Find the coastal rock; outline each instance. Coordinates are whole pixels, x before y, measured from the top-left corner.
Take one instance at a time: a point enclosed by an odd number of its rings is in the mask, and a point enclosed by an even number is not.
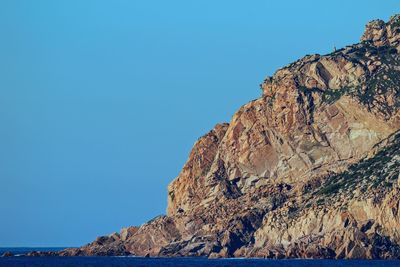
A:
[[[6,253],[5,251],[2,255],[2,257],[11,257],[15,255],[11,252],[9,251],[8,251]]]
[[[386,23],[382,20],[374,20],[367,24],[366,30],[364,34],[361,39],[361,41],[369,41],[373,43],[377,47],[390,45],[395,46],[399,45],[400,39],[400,15],[396,15],[391,17],[388,23]]]
[[[168,187],[168,200],[167,215],[158,217],[138,227],[123,228],[121,232],[101,237],[82,248],[62,250],[58,255],[125,255],[148,256],[202,256],[211,258],[228,257],[303,258],[389,259],[400,258],[400,96],[400,15],[395,15],[386,23],[379,20],[369,23],[360,43],[323,55],[307,56],[279,70],[261,84],[262,96],[240,108],[229,123],[219,124],[196,142],[180,174]]]
[[[125,228],[122,228],[119,234],[120,236],[121,241],[125,241],[132,237],[138,230],[140,228],[136,227],[129,227]]]

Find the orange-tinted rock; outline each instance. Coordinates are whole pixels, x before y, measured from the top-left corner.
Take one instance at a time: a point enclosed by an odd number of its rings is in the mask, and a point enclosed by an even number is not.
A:
[[[399,53],[400,17],[395,15],[388,23],[377,21],[369,23],[360,43],[345,48],[324,56],[318,55],[307,56],[281,69],[262,83],[263,96],[239,108],[229,124],[219,124],[196,142],[179,176],[169,185],[167,215],[158,217],[139,227],[126,228],[117,233],[103,237],[79,249],[68,249],[58,254],[64,255],[206,256],[211,258],[226,257],[305,258],[400,258],[400,153],[400,57]]]

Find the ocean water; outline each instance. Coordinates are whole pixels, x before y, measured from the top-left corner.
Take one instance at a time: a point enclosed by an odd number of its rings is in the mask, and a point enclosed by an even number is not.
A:
[[[340,266],[351,267],[376,267],[380,266],[391,267],[400,267],[400,261],[366,261],[350,260],[344,261],[340,260],[275,260],[253,259],[215,259],[193,258],[147,258],[125,257],[11,257],[9,258],[0,258],[0,266],[9,267],[55,267],[59,266],[66,267],[96,267],[100,266],[119,267],[126,267],[130,266],[143,267],[248,267],[321,267],[336,267]]]
[[[0,267],[54,267],[60,266],[63,267],[98,267],[102,266],[117,267],[128,267],[132,266],[139,267],[227,267],[321,267],[337,267],[341,266],[350,267],[376,267],[380,266],[391,267],[400,267],[400,261],[379,261],[357,260],[277,260],[255,259],[217,259],[195,258],[152,258],[130,257],[30,257],[19,256],[15,257],[4,257],[0,258]],[[0,252],[11,251],[16,254],[20,252],[24,253],[33,249],[31,248],[24,248],[12,249],[2,248]],[[48,251],[53,250],[59,250],[59,248],[41,248],[36,250]]]

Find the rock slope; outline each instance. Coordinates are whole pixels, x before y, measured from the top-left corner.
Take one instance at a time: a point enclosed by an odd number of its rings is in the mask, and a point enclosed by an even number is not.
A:
[[[400,111],[400,15],[395,15],[387,22],[377,20],[369,23],[360,43],[343,48],[327,55],[309,55],[279,70],[261,84],[262,96],[240,108],[234,115],[230,123],[219,124],[196,142],[184,167],[179,175],[169,186],[167,215],[158,217],[138,227],[130,227],[109,236],[100,237],[95,241],[78,249],[69,249],[53,254],[62,255],[119,255],[235,257],[298,258],[358,258],[379,259],[400,258]]]

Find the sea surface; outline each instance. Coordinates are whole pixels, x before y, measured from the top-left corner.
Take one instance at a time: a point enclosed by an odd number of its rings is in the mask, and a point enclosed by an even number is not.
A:
[[[319,266],[336,267],[342,266],[349,267],[376,267],[380,266],[391,267],[400,267],[400,261],[396,261],[342,260],[277,260],[255,259],[216,259],[194,258],[152,258],[130,257],[33,257],[18,256],[14,257],[4,257],[0,258],[0,267],[18,267],[22,266],[31,267],[55,267],[59,266],[66,267],[95,267],[99,266],[122,267],[134,266],[141,267],[208,267],[265,267],[321,267]],[[16,254],[34,250],[45,251],[52,251],[61,249],[63,248],[0,248],[0,254],[6,251],[10,251]]]

